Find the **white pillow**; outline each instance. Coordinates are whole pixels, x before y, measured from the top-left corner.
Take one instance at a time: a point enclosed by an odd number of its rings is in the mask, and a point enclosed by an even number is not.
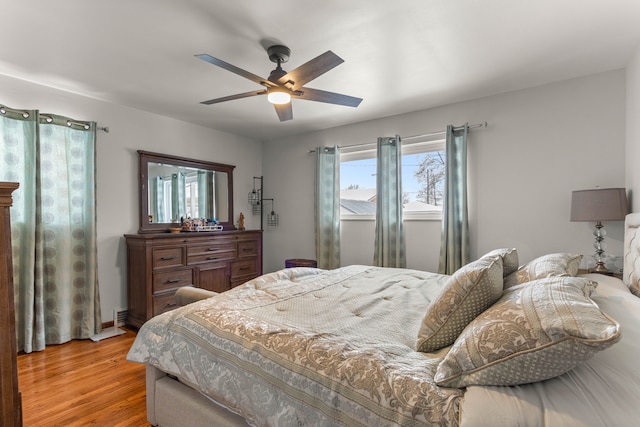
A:
[[[576,276],[581,261],[583,256],[579,254],[565,253],[555,253],[539,257],[521,266],[514,272],[505,277],[504,285],[505,289],[523,283],[542,278],[554,276]]]

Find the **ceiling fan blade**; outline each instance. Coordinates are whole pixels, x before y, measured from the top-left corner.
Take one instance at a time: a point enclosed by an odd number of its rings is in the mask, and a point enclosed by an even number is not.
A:
[[[259,90],[233,95],[223,97],[209,100],[200,102],[202,104],[209,105],[222,102],[238,99],[254,96],[267,94],[267,89],[262,89],[264,90]]]
[[[266,87],[274,87],[278,85],[254,74],[207,54],[199,54],[195,56],[211,64],[215,65],[239,75]]]
[[[353,107],[358,107],[362,100],[361,98],[320,90],[304,87],[297,93],[293,92],[292,96],[296,98],[313,101],[328,103]]]
[[[293,103],[289,102],[285,104],[273,104],[275,108],[277,114],[281,122],[284,121],[291,120],[293,117],[292,108],[292,104]]]
[[[323,74],[345,61],[330,50],[291,71],[279,79],[278,80],[279,83],[284,84],[290,81],[293,82],[292,90],[298,90],[307,83]]]

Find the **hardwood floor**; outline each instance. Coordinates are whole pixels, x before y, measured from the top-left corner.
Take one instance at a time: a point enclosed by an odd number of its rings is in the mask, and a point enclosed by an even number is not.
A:
[[[23,421],[24,427],[41,426],[86,426],[90,425],[114,427],[151,426],[146,420],[145,387],[145,365],[127,362],[125,358],[136,334],[128,329],[126,334],[96,342],[89,340],[74,341],[61,345],[47,347],[44,351],[18,355],[19,387],[22,394]]]

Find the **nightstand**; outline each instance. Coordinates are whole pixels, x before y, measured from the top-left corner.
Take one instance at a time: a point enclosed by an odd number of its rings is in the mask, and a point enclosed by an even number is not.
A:
[[[589,273],[597,274],[601,274],[618,278],[618,279],[622,280],[623,274],[621,273],[617,273],[612,271],[602,272],[596,272],[591,270],[585,269],[579,269],[577,274],[591,274]]]

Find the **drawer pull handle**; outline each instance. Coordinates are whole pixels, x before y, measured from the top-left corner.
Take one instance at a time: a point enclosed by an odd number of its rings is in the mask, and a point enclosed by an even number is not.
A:
[[[207,260],[216,260],[219,258],[217,257],[208,257]]]
[[[213,252],[217,252],[221,250],[218,248],[208,248],[207,251]]]
[[[177,283],[181,281],[180,279],[170,279],[165,282],[167,283]]]
[[[168,308],[177,306],[177,303],[167,303],[165,307]]]
[[[161,257],[160,260],[165,261],[172,260],[177,258],[176,256],[172,256],[170,257]]]
[[[251,268],[249,267],[241,267],[239,270],[241,271],[248,270]]]

